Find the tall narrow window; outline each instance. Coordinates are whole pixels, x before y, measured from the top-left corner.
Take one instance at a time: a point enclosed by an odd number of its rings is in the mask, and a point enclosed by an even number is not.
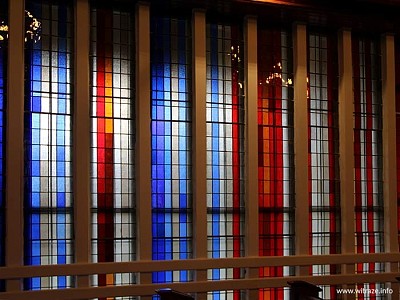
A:
[[[52,1],[36,1],[26,0],[26,8],[32,17],[29,21],[35,20],[41,23],[40,37],[32,39],[27,37],[25,55],[25,93],[26,97],[25,108],[25,264],[30,265],[65,264],[73,262],[73,214],[71,146],[72,128],[72,76],[71,67],[73,63],[73,18],[71,1],[64,1],[56,4]],[[54,276],[45,278],[34,278],[26,280],[26,289],[59,288],[72,286],[72,277],[64,276]]]
[[[243,44],[242,29],[235,25],[225,25],[213,23],[208,23],[207,28],[207,109],[207,199],[208,227],[208,246],[209,256],[213,258],[238,257],[243,256],[244,193],[244,104],[243,81]],[[210,271],[209,277],[213,280],[238,278],[242,276],[240,269],[215,269]],[[218,299],[238,299],[239,295],[236,291],[232,293],[218,292],[214,293]]]
[[[353,57],[354,91],[354,143],[355,165],[355,199],[356,233],[356,253],[375,253],[384,251],[383,222],[384,222],[383,199],[382,154],[382,111],[380,57],[379,38],[375,39],[355,36],[352,43]],[[357,264],[357,273],[383,271],[384,266],[378,263]],[[376,288],[376,283],[371,283],[360,287]]]
[[[152,222],[153,244],[153,260],[187,259],[192,257],[192,202],[191,161],[191,45],[189,20],[152,17],[151,22],[151,71],[152,107],[151,111],[152,123]],[[153,273],[153,282],[162,282],[185,281],[191,280],[191,274],[187,271],[167,271]]]
[[[3,31],[0,35],[2,38],[0,41],[0,266],[5,266],[5,194],[5,182],[4,178],[5,164],[4,158],[5,148],[4,138],[5,138],[5,118],[4,114],[6,98],[7,80],[7,33]],[[0,12],[0,26],[6,26],[8,23],[8,18],[7,14],[8,10],[8,1],[4,0],[0,0],[0,7],[4,8]],[[0,279],[0,291],[4,291],[4,281]]]
[[[287,31],[272,29],[265,29],[259,28],[258,33],[258,133],[258,146],[259,214],[259,256],[281,256],[294,254],[294,167],[293,144],[293,81],[292,50],[291,34]],[[275,277],[286,276],[292,273],[289,268],[279,267],[265,267],[260,269],[260,277]],[[260,299],[288,299],[288,292],[283,289],[266,289],[260,291]]]
[[[91,120],[92,124],[91,143],[92,222],[92,258],[94,262],[112,262],[131,261],[135,259],[136,248],[135,241],[135,193],[134,170],[134,127],[133,74],[133,23],[132,13],[128,10],[120,10],[107,7],[92,7],[91,12],[91,47],[90,51],[91,77]],[[133,274],[129,273],[121,274],[106,274],[98,275],[94,280],[93,284],[101,286],[134,283],[135,279]]]
[[[309,172],[310,238],[311,254],[318,255],[336,254],[340,252],[340,217],[338,159],[338,148],[339,144],[338,127],[338,90],[337,46],[336,38],[332,35],[315,33],[310,33],[308,37],[308,85],[309,127]],[[314,275],[336,274],[336,268],[332,265],[316,265],[311,268]],[[336,287],[324,287],[323,292],[323,298],[336,297]]]

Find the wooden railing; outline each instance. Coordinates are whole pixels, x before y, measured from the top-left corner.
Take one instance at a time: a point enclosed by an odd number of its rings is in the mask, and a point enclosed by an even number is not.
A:
[[[146,274],[159,271],[200,270],[233,268],[256,269],[261,267],[288,266],[296,267],[318,265],[353,265],[359,263],[379,263],[397,265],[397,272],[368,273],[360,274],[347,274],[341,273],[333,275],[276,277],[258,278],[251,279],[247,278],[215,281],[197,281],[161,284],[139,284],[98,287],[55,289],[32,291],[0,292],[0,299],[14,300],[31,299],[49,300],[54,299],[60,300],[69,299],[87,299],[103,297],[130,296],[150,296],[155,294],[155,290],[167,287],[187,293],[205,293],[211,291],[238,290],[253,290],[263,288],[286,287],[288,281],[302,280],[317,285],[349,285],[359,283],[377,282],[390,284],[394,287],[398,285],[396,279],[400,274],[398,263],[400,259],[400,253],[380,253],[378,254],[352,254],[309,256],[265,257],[256,257],[213,259],[193,259],[173,261],[141,261],[110,263],[99,263],[13,267],[0,267],[0,280],[20,280],[33,277],[45,277],[61,275],[78,277],[99,274],[127,273]]]

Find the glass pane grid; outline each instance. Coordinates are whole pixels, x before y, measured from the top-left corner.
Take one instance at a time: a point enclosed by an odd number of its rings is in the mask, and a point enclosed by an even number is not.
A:
[[[237,290],[233,291],[212,291],[207,293],[207,300],[216,300],[214,299],[223,300],[230,300],[245,299],[246,295],[246,291],[242,290]]]
[[[27,10],[41,22],[42,29],[39,41],[35,42],[30,40],[26,41],[25,62],[26,67],[25,80],[25,197],[25,264],[30,265],[65,264],[73,262],[73,218],[71,142],[72,138],[72,74],[71,70],[73,45],[73,27],[72,4],[69,0],[61,4],[51,4],[47,1],[26,1]],[[43,289],[72,287],[74,280],[72,276],[53,276],[55,277],[25,279],[25,289]]]
[[[292,48],[291,33],[285,30],[275,29],[259,29],[258,34],[258,137],[259,148],[258,155],[259,205],[259,252],[261,256],[278,256],[294,254],[294,156],[293,147],[293,83]],[[294,274],[294,267],[265,267],[260,269],[260,277],[290,276]],[[289,299],[288,291],[283,288],[274,288],[272,289],[260,289],[259,299]]]
[[[25,116],[31,127],[26,130],[27,162],[25,195],[26,199],[25,213],[29,240],[26,250],[26,264],[45,264],[68,263],[73,259],[73,227],[71,163],[71,72],[72,18],[69,12],[65,22],[67,29],[55,28],[54,21],[59,22],[63,18],[53,5],[41,4],[43,31],[42,40],[29,49],[27,80],[28,92]],[[97,50],[93,50],[93,98],[92,113],[93,135],[96,139],[92,144],[92,185],[96,191],[93,195],[93,244],[93,260],[98,261],[102,247],[109,248],[111,235],[101,236],[101,232],[110,232],[109,221],[113,224],[112,251],[113,257],[110,261],[130,261],[135,251],[135,226],[133,142],[134,134],[124,129],[132,127],[130,40],[132,33],[117,35],[112,27],[113,44],[117,48],[112,55],[104,54],[104,60],[117,58],[120,62],[112,65],[112,70],[99,68],[99,56]],[[207,132],[223,132],[223,139],[214,140],[212,134],[208,134],[209,179],[209,203],[214,204],[214,193],[218,190],[220,204],[208,206],[210,257],[223,257],[241,256],[243,252],[243,232],[244,223],[242,165],[236,161],[243,161],[243,131],[243,104],[234,104],[235,87],[229,87],[235,77],[226,79],[224,69],[223,78],[218,83],[222,93],[209,92]],[[356,235],[358,252],[370,253],[383,251],[382,158],[382,114],[380,92],[379,63],[378,46],[359,40],[359,77],[355,76],[355,81],[359,81],[359,90],[355,91],[355,118],[356,208]],[[331,240],[340,240],[338,230],[340,208],[325,204],[326,185],[320,179],[331,172],[325,165],[337,160],[337,147],[331,152],[329,132],[337,139],[337,127],[321,124],[331,113],[329,99],[312,99],[329,95],[329,82],[325,87],[325,73],[316,71],[318,58],[315,52],[313,71],[309,73],[310,135],[323,146],[311,144],[311,163],[315,162],[317,167],[311,166],[311,182],[318,181],[316,186],[312,185],[310,211],[313,232],[311,237],[313,254],[333,253]],[[171,244],[171,252],[158,250],[157,255],[171,255],[172,259],[191,258],[191,194],[190,175],[191,167],[189,150],[178,150],[170,156],[178,158],[178,163],[154,163],[156,175],[159,167],[178,171],[179,188],[187,192],[183,200],[180,192],[171,192],[171,203],[180,203],[178,208],[158,207],[160,197],[153,197],[153,215],[157,233],[161,224],[178,233],[176,238],[154,238],[154,244]],[[172,88],[155,89],[153,107],[165,109],[165,95],[160,99],[160,93],[168,92],[171,117],[160,116],[158,108],[154,115],[156,137],[160,128],[177,130],[176,140],[164,132],[159,135],[165,142],[190,145],[190,104],[185,104],[190,94],[181,91],[181,79],[190,80],[171,73],[171,87],[177,81],[177,92]],[[265,241],[265,251],[292,252],[292,217],[290,207],[279,209],[260,208],[260,215],[276,215],[265,221],[265,227],[288,228],[288,233],[279,235],[280,242],[276,244],[276,236],[269,234],[259,237]],[[270,154],[288,161],[288,165],[270,166],[268,175],[282,173],[282,187],[273,186],[277,180],[269,177],[263,181],[265,194],[276,199],[282,195],[276,191],[291,185],[292,154],[280,150],[270,151],[268,145],[262,159]],[[73,285],[73,277],[55,276],[38,278],[27,281],[26,288],[30,289],[68,287]],[[233,269],[210,270],[210,279],[243,277],[243,270]],[[277,129],[275,124],[265,126],[272,134],[285,136],[278,142],[289,144],[292,133],[292,124]],[[273,101],[278,114],[290,114],[292,103],[283,108],[276,107],[282,97],[274,93],[268,100],[267,108],[260,110],[265,114]],[[135,282],[133,274],[114,274],[111,279],[106,275],[106,284],[129,283]],[[384,270],[383,264],[370,263],[357,265],[357,272],[380,272]],[[163,280],[188,278],[190,273],[163,272]],[[233,167],[220,173],[225,184],[216,186],[216,180],[221,181],[214,171],[214,166]],[[312,271],[317,275],[332,273],[332,266],[315,266]],[[242,291],[217,292],[218,298],[236,298]],[[231,61],[239,61],[240,47],[230,46]],[[113,195],[112,218],[108,220],[109,214],[110,188]],[[226,235],[215,234],[215,221],[225,224],[219,228]],[[102,160],[99,156],[109,157],[112,151],[112,157],[122,158],[111,162]],[[327,185],[338,191],[339,186],[336,178]],[[376,288],[383,284],[370,282],[361,287]],[[291,194],[283,194],[283,201],[292,202]],[[112,164],[112,179],[120,182],[107,182]],[[212,75],[207,79],[213,91],[214,83]],[[108,139],[110,127],[117,138]],[[281,88],[283,93],[291,94],[290,87]],[[230,116],[231,109],[239,111],[238,116]],[[218,60],[229,52],[219,51]],[[230,230],[226,224],[237,224],[236,228]],[[218,164],[213,164],[216,152],[219,157]],[[184,221],[173,217],[185,214]],[[329,201],[338,202],[338,197],[332,196]],[[155,183],[157,194],[164,194]],[[97,223],[105,216],[107,221],[102,224]],[[102,285],[97,276],[93,283]],[[276,143],[276,139],[271,138],[264,141]],[[337,223],[332,232],[332,219]],[[171,181],[171,190],[178,183]],[[215,150],[216,143],[224,148]],[[0,227],[2,215],[0,197]],[[110,79],[118,88],[109,85]],[[243,81],[236,83],[240,90]],[[216,109],[222,112],[215,118]],[[1,96],[5,99],[4,92],[0,87]],[[235,171],[239,171],[240,176],[235,178]],[[152,153],[158,158],[158,149]],[[120,49],[117,41],[122,37]],[[220,245],[214,249],[216,239]],[[218,72],[226,67],[219,65]],[[211,61],[212,51],[207,51]],[[106,192],[98,190],[103,185]],[[128,60],[121,53],[128,53]],[[121,145],[119,153],[115,145]],[[339,249],[340,245],[335,243],[334,248]],[[183,171],[180,161],[185,162]],[[228,34],[223,33],[222,42]],[[162,214],[164,219],[155,218]],[[104,168],[93,167],[102,164]],[[233,99],[226,101],[230,94]],[[99,83],[104,76],[104,84]],[[288,62],[282,59],[282,65]],[[178,117],[174,118],[174,110]]]
[[[290,288],[288,287],[281,287],[279,288],[272,288],[260,289],[259,291],[259,295],[258,299],[260,300],[279,299],[290,299]]]
[[[152,108],[151,112],[152,122],[152,204],[153,232],[153,259],[157,260],[186,259],[193,257],[192,248],[192,234],[193,218],[192,200],[191,123],[192,104],[191,99],[191,35],[190,20],[181,18],[168,18],[153,16],[151,20],[151,36]],[[179,271],[161,272],[153,273],[153,282],[168,282],[191,281],[193,277],[193,271]]]
[[[338,103],[338,89],[337,40],[333,35],[311,31],[308,36],[308,76],[307,81],[308,85],[309,133],[309,193],[310,205],[309,209],[310,227],[310,252],[314,255],[323,255],[340,253],[340,209],[339,162]],[[310,273],[314,275],[323,275],[336,274],[339,270],[336,265],[313,265],[310,269]],[[323,299],[337,299],[336,286],[321,286],[322,290],[321,295]]]
[[[310,186],[310,221],[311,231],[310,235],[311,253],[315,255],[322,254],[334,254],[340,252],[340,218],[339,195],[338,152],[338,121],[337,112],[338,108],[337,91],[338,78],[336,39],[328,34],[310,33],[308,37],[308,85],[310,150],[309,154]],[[320,274],[332,274],[333,270],[328,266],[315,267],[311,271]]]
[[[218,258],[243,256],[244,246],[244,146],[244,122],[243,43],[242,29],[237,26],[224,24],[208,23],[206,32],[207,40],[206,62],[207,66],[206,74],[207,84],[206,104],[207,156],[207,205],[208,245],[209,257]],[[229,269],[225,270],[212,270],[207,274],[211,280],[226,279],[232,274],[233,278],[242,278],[243,274],[240,269]],[[240,297],[240,291],[234,291],[227,294],[216,292],[208,296],[216,299],[231,297]]]
[[[354,98],[354,136],[355,174],[355,212],[356,234],[356,253],[376,253],[384,251],[384,227],[382,161],[382,111],[380,61],[379,39],[354,36],[352,44],[353,52]],[[357,264],[357,272],[379,272],[383,270],[383,264]]]
[[[358,298],[356,299],[371,300],[388,299],[388,297],[390,297],[389,289],[387,289],[385,283],[363,283],[365,284],[360,284],[356,286],[357,292],[356,290]]]
[[[113,9],[109,7],[91,7],[91,47],[90,51],[91,77],[91,110],[90,114],[92,123],[91,142],[91,179],[92,201],[92,262],[120,262],[136,260],[136,215],[134,165],[135,149],[134,150],[135,138],[133,74],[134,40],[133,31],[134,21],[130,9]],[[132,284],[136,282],[136,274],[100,274],[92,277],[92,285],[98,286]],[[117,299],[132,299],[132,297],[123,297]]]

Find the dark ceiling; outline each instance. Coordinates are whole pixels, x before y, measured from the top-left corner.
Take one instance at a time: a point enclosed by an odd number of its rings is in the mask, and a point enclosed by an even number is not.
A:
[[[242,19],[244,15],[256,15],[260,23],[290,24],[294,22],[303,22],[311,26],[323,26],[326,28],[337,29],[347,27],[351,28],[355,31],[359,30],[364,32],[379,33],[385,32],[400,33],[400,0],[149,0],[139,2],[148,3],[153,8],[152,11],[161,14],[180,14],[183,12],[190,14],[194,8],[199,9],[206,9],[208,17],[213,18],[238,18]],[[137,1],[133,0],[117,0],[118,2],[134,6]],[[97,4],[103,0],[96,0]]]

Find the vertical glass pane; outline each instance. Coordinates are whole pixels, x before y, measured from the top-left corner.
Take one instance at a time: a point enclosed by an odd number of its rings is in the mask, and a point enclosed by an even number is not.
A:
[[[151,17],[151,79],[152,105],[151,109],[152,127],[152,221],[153,249],[153,260],[186,259],[192,257],[192,222],[191,141],[191,35],[190,21],[186,19],[175,19],[156,17]],[[167,271],[153,273],[153,282],[157,283],[161,282],[188,281],[192,279],[192,272],[186,271]]]
[[[132,12],[128,9],[118,9],[107,7],[97,7],[93,6],[91,10],[91,47],[90,51],[91,77],[91,120],[92,124],[91,143],[92,248],[92,262],[118,262],[135,260],[136,254],[136,235],[134,163],[134,151],[135,137],[133,75],[134,40],[133,31],[134,22]],[[102,274],[93,278],[93,284],[99,286],[135,283],[135,274],[124,273],[122,274]]]
[[[258,28],[258,35],[258,142],[259,146],[258,157],[259,215],[259,256],[281,256],[294,254],[294,164],[293,141],[293,72],[292,37],[289,31],[277,29],[268,29]],[[281,288],[260,289],[259,299],[289,299],[289,290]],[[260,269],[260,277],[277,277],[293,275],[293,268],[275,267],[265,267]]]
[[[5,161],[5,145],[4,141],[5,133],[5,122],[4,118],[7,83],[7,46],[8,42],[7,35],[8,31],[6,31],[4,27],[8,25],[8,2],[5,0],[0,0],[0,25],[5,31],[0,31],[0,266],[5,266],[5,193],[4,187],[5,181],[4,182]],[[0,279],[0,291],[4,291],[4,281]]]
[[[311,230],[310,237],[311,254],[318,255],[336,254],[340,252],[340,196],[338,167],[339,169],[338,150],[339,143],[338,128],[338,90],[337,41],[334,35],[315,33],[309,33],[308,38],[308,92],[309,114],[309,174],[310,226]],[[318,275],[327,275],[337,273],[336,266],[332,265],[313,265],[311,274]],[[336,286],[324,286],[322,298],[336,298]]]
[[[65,1],[59,4],[52,4],[46,1],[34,1],[26,0],[26,8],[41,24],[40,40],[32,40],[27,36],[25,55],[25,93],[26,97],[25,106],[25,265],[67,264],[73,262],[73,206],[71,169],[72,110],[72,74],[71,67],[73,63],[73,14],[71,1]],[[59,288],[69,287],[73,284],[70,276],[54,276],[47,278],[35,278],[26,280],[26,289]],[[27,18],[31,23],[32,19]]]
[[[207,23],[207,96],[206,100],[207,140],[207,203],[208,225],[208,247],[209,257],[215,258],[234,257],[239,257],[243,255],[244,204],[244,102],[243,75],[243,35],[241,27],[234,25]],[[214,269],[209,272],[209,278],[213,280],[239,278],[243,275],[241,269]],[[211,292],[209,297],[214,299],[239,299],[240,291],[230,292]]]
[[[383,221],[384,223],[383,198],[382,155],[382,116],[381,75],[379,38],[370,38],[354,36],[352,41],[353,57],[354,97],[354,143],[355,165],[355,199],[356,233],[356,253],[375,253],[384,251]],[[358,273],[371,272],[380,272],[384,270],[384,265],[377,263],[366,263],[356,265]],[[372,288],[378,288],[379,284],[371,283],[359,287]]]

